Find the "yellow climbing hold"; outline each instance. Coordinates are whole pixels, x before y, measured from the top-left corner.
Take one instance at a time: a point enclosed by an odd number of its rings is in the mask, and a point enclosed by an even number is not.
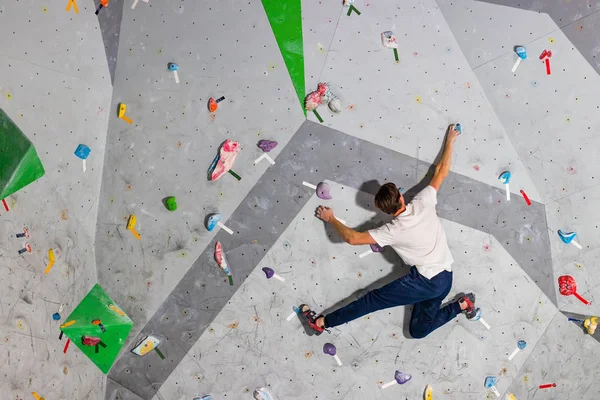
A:
[[[599,322],[600,318],[598,317],[592,317],[585,319],[584,324],[583,324],[588,334],[592,335],[594,334]]]
[[[549,37],[549,42],[552,44],[556,43],[555,42],[555,40],[551,37]]]
[[[12,100],[12,94],[9,92],[7,92],[5,96],[7,100],[10,100],[8,101]]]
[[[43,6],[45,7],[42,7],[42,10],[44,13],[48,11],[47,7]]]
[[[24,327],[21,320],[18,320],[17,323],[18,328],[22,330],[24,329]]]
[[[425,389],[424,396],[424,400],[432,400],[433,398],[433,390],[431,386],[429,385],[427,385]]]
[[[507,400],[517,400],[514,394],[513,393],[509,393],[507,397]]]
[[[416,96],[415,99],[416,102],[420,104],[421,104],[421,98],[420,96]]]

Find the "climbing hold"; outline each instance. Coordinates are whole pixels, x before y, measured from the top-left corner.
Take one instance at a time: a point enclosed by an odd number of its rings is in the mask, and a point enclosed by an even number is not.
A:
[[[410,374],[407,374],[402,372],[396,369],[394,377],[395,378],[394,380],[382,385],[381,388],[384,389],[396,384],[404,384],[409,381],[412,377]]]
[[[424,393],[424,400],[432,400],[433,398],[433,390],[431,386],[430,385],[426,385]]]
[[[58,313],[54,313],[52,316],[53,320],[57,321],[61,319],[61,317],[59,313],[57,312]]]
[[[254,399],[257,400],[275,400],[265,388],[258,388],[254,390],[253,395]]]
[[[582,249],[582,246],[576,241],[573,239],[577,236],[577,232],[565,232],[561,230],[558,230],[558,234],[561,240],[566,244],[571,244],[578,248],[578,249]]]
[[[381,40],[384,47],[389,48],[396,48],[398,47],[396,35],[391,31],[385,31],[381,33]]]
[[[219,241],[217,241],[215,245],[214,257],[218,265],[225,273],[228,277],[229,282],[232,287],[233,285],[232,274],[227,264],[223,250],[221,245]]]
[[[92,320],[92,324],[95,325],[99,326],[102,332],[106,332],[106,330],[105,328],[99,319],[94,319],[96,320]]]
[[[500,393],[498,391],[496,387],[497,381],[497,377],[493,376],[487,376],[484,382],[484,386],[489,389],[492,390],[497,397],[500,397]]]
[[[278,144],[278,142],[277,141],[265,140],[260,140],[257,145],[263,152],[269,152],[275,148]]]
[[[30,235],[28,230],[25,226],[23,229],[23,233],[17,233],[16,236],[17,238],[21,238],[25,237],[26,238],[30,238]]]
[[[513,359],[519,351],[525,349],[526,345],[526,341],[522,340],[519,340],[517,344],[517,348],[509,355],[508,359],[509,361]]]
[[[96,8],[95,14],[98,15],[101,9],[105,7],[108,7],[109,0],[100,0],[100,4],[97,9]]]
[[[220,222],[222,218],[222,215],[218,213],[214,213],[214,214],[209,215],[207,219],[206,220],[206,226],[208,231],[211,231],[217,226],[224,230],[232,236],[234,232],[229,228],[222,223]]]
[[[131,351],[135,354],[139,356],[143,356],[149,352],[155,349],[160,343],[159,339],[151,335],[149,335],[142,339]]]
[[[399,62],[399,58],[397,49],[398,45],[397,44],[397,40],[395,34],[391,31],[384,31],[381,35],[381,37],[382,43],[384,47],[393,49],[396,63],[397,62]]]
[[[26,243],[24,248],[20,249],[18,252],[18,254],[22,254],[26,252],[31,253],[32,251],[32,250],[31,246],[27,243]]]
[[[531,202],[527,195],[524,191],[525,190],[520,190],[521,195],[522,195],[526,202],[528,206],[531,206],[532,203]]]
[[[454,128],[455,126],[455,129],[460,133],[458,134],[462,134],[462,128],[460,123],[456,123],[458,124],[455,124]]]
[[[130,124],[132,124],[132,120],[125,115],[127,108],[126,104],[122,103],[119,103],[118,110],[118,117],[123,120]]]
[[[168,67],[169,71],[172,71],[174,76],[175,82],[178,83],[180,82],[178,72],[179,66],[175,63],[170,62],[169,64],[168,62]]]
[[[376,253],[379,252],[383,252],[383,248],[377,244],[376,243],[374,244],[370,244],[370,248],[372,252]]]
[[[342,106],[343,108],[341,101],[338,97],[334,95],[334,97],[329,101],[328,106],[331,111],[336,114],[339,114],[342,110]]]
[[[598,317],[592,317],[585,319],[583,325],[586,330],[588,334],[592,335],[594,334],[599,322],[600,318]]]
[[[337,355],[337,351],[335,345],[334,345],[330,343],[325,343],[323,347],[323,352],[326,354],[333,356],[339,366],[343,366],[341,361]]]
[[[135,227],[137,220],[135,215],[133,214],[131,214],[128,219],[127,226],[126,224],[126,229],[130,230],[136,238],[138,240],[140,240],[142,238],[136,230]]]
[[[306,96],[305,101],[305,109],[308,111],[313,111],[317,109],[319,105],[321,105],[323,101],[323,97],[326,93],[328,89],[327,84],[323,83],[318,83],[317,90],[310,93]]]
[[[86,169],[86,160],[90,154],[91,150],[88,146],[83,144],[79,144],[74,153],[77,157],[81,159],[83,164],[83,170],[85,173]]]
[[[552,57],[552,52],[545,49],[541,54],[539,57],[540,60],[544,60],[543,59]]]
[[[510,201],[510,192],[509,183],[511,178],[511,174],[509,171],[505,171],[500,174],[498,178],[505,186],[506,193],[506,197],[507,201]]]
[[[165,205],[168,210],[172,212],[176,210],[177,210],[177,203],[176,198],[175,196],[171,196],[167,198],[165,202]]]
[[[274,270],[268,267],[263,267],[262,269],[268,279],[274,278],[283,282],[286,280],[274,272]]]
[[[83,345],[88,346],[93,346],[91,347],[98,345],[101,341],[102,340],[98,337],[93,337],[85,335],[82,336],[82,341]]]
[[[575,280],[572,276],[568,275],[563,275],[558,278],[559,288],[560,295],[567,296],[573,295],[582,302],[587,305],[590,303],[582,297],[577,293],[577,286]]]
[[[525,47],[521,46],[515,46],[515,51],[518,56],[518,57],[511,71],[514,73],[520,64],[523,59],[524,61],[527,57],[527,55]]]
[[[223,96],[218,99],[215,100],[213,97],[210,98],[208,104],[208,108],[211,113],[213,113],[217,111],[218,107],[218,103],[219,103],[225,99],[225,97]]]
[[[332,197],[330,193],[330,187],[327,183],[323,182],[321,182],[317,185],[316,189],[316,193],[317,197],[321,199],[328,200],[332,199]]]
[[[208,181],[215,181],[222,177],[226,173],[230,171],[240,150],[240,143],[227,139],[221,146],[217,155],[211,164],[208,170]]]

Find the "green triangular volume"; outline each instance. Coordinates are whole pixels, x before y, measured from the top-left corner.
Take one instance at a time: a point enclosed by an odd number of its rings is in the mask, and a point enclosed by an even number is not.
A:
[[[45,172],[41,162],[32,143],[2,109],[0,109],[0,199],[3,199],[14,193],[43,176]]]
[[[134,322],[126,315],[121,315],[109,306],[113,305],[116,309],[120,309],[97,283],[67,318],[63,322],[75,321],[75,323],[61,329],[68,338],[105,374],[109,371],[127,338]],[[82,340],[83,335],[100,338],[107,347],[101,347],[97,354],[95,348],[83,345]],[[92,323],[96,319],[100,320],[106,331],[102,332],[99,326]]]
[[[283,58],[305,115],[306,111],[304,107],[305,91],[304,58],[303,51],[302,17],[301,12],[301,0],[262,0],[263,5]]]

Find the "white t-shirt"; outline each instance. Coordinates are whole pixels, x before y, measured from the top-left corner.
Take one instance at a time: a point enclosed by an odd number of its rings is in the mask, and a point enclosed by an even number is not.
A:
[[[392,220],[391,222],[369,232],[373,239],[381,246],[391,246],[408,266],[416,266],[420,274],[429,279],[444,271],[451,271],[451,265],[454,261],[447,243],[445,232],[436,211],[437,197],[437,191],[432,186],[428,186],[417,194],[411,202],[406,205],[406,210]]]

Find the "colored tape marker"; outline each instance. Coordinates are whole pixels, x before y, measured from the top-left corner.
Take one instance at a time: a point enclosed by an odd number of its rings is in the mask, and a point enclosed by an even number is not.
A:
[[[370,248],[369,250],[359,255],[359,258],[363,258],[369,255],[374,253]]]
[[[530,206],[532,204],[526,193],[525,194],[524,190],[520,190],[520,192],[525,200],[528,206]]]
[[[76,1],[77,0],[69,0],[69,2],[66,8],[66,11],[69,12],[71,8],[72,5],[76,14],[78,14],[78,7]]]
[[[60,326],[60,328],[64,328],[72,325],[76,323],[76,320],[71,320]]]
[[[297,315],[296,312],[294,312],[290,314],[286,319],[287,322],[288,320],[288,322],[292,320],[295,315]]]
[[[307,187],[312,188],[310,189],[316,190],[317,188],[316,186],[305,181],[303,181],[302,184]]]
[[[66,354],[67,351],[70,343],[72,341],[69,339],[67,339],[67,341],[64,347],[63,352],[64,353]]]
[[[482,318],[479,319],[479,320],[484,326],[487,330],[490,330],[491,328],[489,324]]]
[[[36,400],[40,400],[42,399],[36,392],[32,392],[32,394]]]
[[[108,307],[112,310],[114,311],[121,316],[125,316],[125,313],[112,304],[111,303]]]
[[[5,199],[2,199],[2,202],[6,211],[8,212],[9,210],[9,208],[7,204]]]
[[[231,235],[235,234],[234,233],[233,230],[232,230],[220,222],[218,222],[217,225],[222,229]]]

